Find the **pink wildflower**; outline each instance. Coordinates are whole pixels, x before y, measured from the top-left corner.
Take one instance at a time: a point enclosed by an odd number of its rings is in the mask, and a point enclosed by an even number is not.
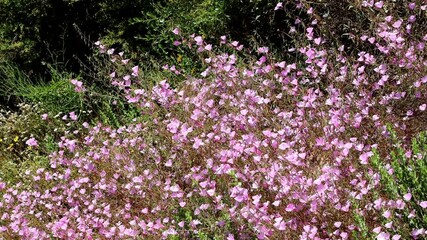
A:
[[[380,1],[378,2],[377,2],[374,4],[376,8],[381,9],[382,8],[384,3],[382,2],[384,1]]]
[[[418,204],[423,208],[427,208],[427,201],[423,201]]]
[[[178,35],[180,32],[179,28],[175,28],[171,31],[176,35]]]
[[[26,142],[27,145],[33,147],[37,147],[38,145],[38,143],[36,139],[32,137],[33,138],[28,139]]]

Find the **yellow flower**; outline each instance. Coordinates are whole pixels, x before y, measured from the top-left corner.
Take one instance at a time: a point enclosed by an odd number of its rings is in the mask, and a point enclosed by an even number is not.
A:
[[[14,145],[12,142],[7,149],[8,150],[12,150],[12,149]]]
[[[12,140],[15,142],[18,142],[19,138],[19,136],[14,136],[16,137]]]

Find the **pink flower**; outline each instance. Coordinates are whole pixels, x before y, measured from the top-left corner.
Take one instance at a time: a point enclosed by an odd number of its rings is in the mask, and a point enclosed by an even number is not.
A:
[[[82,82],[75,79],[72,79],[71,82],[75,87],[75,89],[73,89],[77,92],[80,92],[85,91],[85,87],[84,89],[83,84]]]
[[[215,195],[215,189],[209,189],[208,191],[207,189],[207,194],[212,197],[213,196]]]
[[[35,138],[31,138],[27,140],[26,143],[28,146],[34,147],[38,146],[38,143],[36,139]]]
[[[116,49],[112,48],[108,50],[107,53],[109,55],[113,54],[115,50]]]
[[[231,190],[231,197],[232,197],[238,202],[242,202],[248,200],[248,190],[244,188],[237,186]]]
[[[419,106],[420,111],[425,111],[427,106],[426,104],[423,104]]]
[[[196,137],[195,139],[194,137],[194,142],[193,147],[194,149],[198,149],[199,147],[204,145],[204,143],[201,138]]]
[[[70,118],[74,121],[76,121],[78,117],[77,116],[75,113],[76,112],[70,112],[69,114]]]
[[[165,164],[166,167],[171,167],[172,165],[173,164],[171,159],[169,159]]]
[[[379,240],[389,240],[390,238],[390,234],[385,232],[381,232],[377,237],[376,239]]]
[[[393,236],[392,239],[393,240],[399,240],[401,237],[401,235],[397,234]]]
[[[212,49],[212,44],[209,44],[205,46],[204,49],[208,51],[211,51]]]
[[[402,23],[402,22],[403,21],[399,20],[397,21],[393,24],[394,29],[395,28],[400,28],[400,27]]]
[[[411,200],[412,196],[411,193],[408,193],[403,196],[403,197],[405,201],[407,201]]]
[[[288,204],[285,210],[288,212],[292,212],[295,208],[295,205],[291,203],[289,204]]]
[[[201,36],[197,36],[193,39],[196,41],[196,45],[201,46],[203,44],[203,40]]]
[[[369,157],[371,157],[373,155],[372,152],[366,152],[359,156],[360,163],[364,165],[368,164]]]
[[[418,204],[423,208],[427,208],[427,201],[423,201]]]
[[[175,28],[171,31],[176,35],[178,35],[180,32],[179,28]]]
[[[391,212],[388,210],[383,213],[383,217],[387,218],[387,219],[391,216]]]
[[[132,76],[138,76],[139,68],[138,66],[134,66],[132,69]]]
[[[376,227],[378,228],[374,228],[372,231],[375,233],[380,233],[381,229],[381,227]]]
[[[281,2],[279,2],[275,7],[274,9],[275,11],[279,9],[283,8],[283,3]]]
[[[375,5],[376,8],[381,9],[382,8],[384,3],[382,2],[384,1],[378,1],[380,2],[376,2]]]
[[[262,47],[258,48],[258,53],[268,53],[269,49],[268,47]]]
[[[178,129],[181,123],[180,121],[176,119],[172,119],[168,125],[167,126],[168,131],[175,134],[176,133],[178,132]]]
[[[179,192],[180,190],[179,184],[178,186],[177,184],[175,185],[170,187],[170,191],[173,192]]]
[[[421,229],[416,229],[411,232],[411,236],[415,238],[416,237],[419,235],[423,234],[425,231],[422,227]]]

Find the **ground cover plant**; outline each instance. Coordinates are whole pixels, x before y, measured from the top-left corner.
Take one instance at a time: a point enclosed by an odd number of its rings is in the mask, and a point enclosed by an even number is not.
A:
[[[171,64],[162,66],[166,79],[152,82],[142,66],[135,65],[122,53],[110,48],[101,41],[96,43],[100,52],[110,59],[104,76],[122,99],[139,111],[131,121],[116,126],[107,122],[78,122],[75,112],[61,113],[57,120],[65,124],[60,137],[46,153],[48,162],[22,170],[17,180],[0,175],[0,236],[6,239],[48,239],[53,238],[76,239],[383,239],[421,239],[427,237],[426,152],[427,117],[426,4],[422,1],[396,3],[392,1],[347,1],[354,12],[371,20],[369,25],[362,24],[352,37],[338,36],[328,28],[328,20],[322,2],[289,1],[277,3],[272,11],[296,9],[305,13],[305,17],[294,19],[288,33],[294,40],[294,46],[282,50],[293,57],[285,60],[276,58],[268,47],[260,47],[252,51],[239,42],[223,36],[212,43],[196,33],[189,36],[177,28],[171,28],[175,45],[200,57],[200,71],[186,72]],[[39,136],[25,136],[26,152],[47,149]],[[90,83],[82,79],[69,79],[76,92],[90,94]],[[50,120],[49,115],[39,114],[38,125]],[[8,136],[3,138],[12,143],[15,139]]]

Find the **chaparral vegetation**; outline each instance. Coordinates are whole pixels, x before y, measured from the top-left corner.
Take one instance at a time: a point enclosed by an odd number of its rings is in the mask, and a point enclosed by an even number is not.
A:
[[[427,231],[427,4],[424,0],[357,0],[225,1],[196,0],[186,1],[109,1],[105,0],[19,1],[0,0],[0,93],[4,106],[0,112],[0,239],[324,239],[426,239]],[[29,12],[27,20],[21,15]]]

